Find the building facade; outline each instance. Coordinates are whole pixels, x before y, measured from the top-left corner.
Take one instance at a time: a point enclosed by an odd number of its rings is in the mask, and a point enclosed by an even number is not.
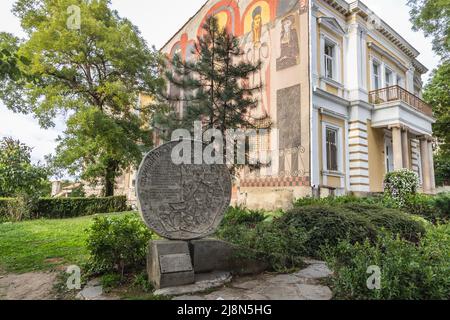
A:
[[[258,107],[252,112],[254,117],[269,115],[273,124],[269,133],[258,137],[257,151],[270,153],[270,165],[256,171],[244,170],[236,183],[234,198],[236,202],[254,208],[277,208],[289,206],[295,198],[314,195],[342,195],[348,193],[362,194],[382,192],[384,175],[388,172],[403,168],[413,169],[420,177],[423,193],[435,193],[432,144],[432,125],[434,120],[431,108],[421,100],[422,88],[422,75],[428,71],[417,59],[419,52],[361,2],[348,2],[341,0],[209,0],[167,43],[161,50],[170,58],[178,54],[184,59],[195,59],[194,44],[207,17],[213,15],[218,19],[219,25],[240,38],[245,60],[252,62],[261,61],[262,69],[248,80],[255,85],[262,84],[262,89],[257,93]],[[170,87],[171,94],[183,94],[179,89]],[[178,109],[181,114],[184,108],[180,104]]]

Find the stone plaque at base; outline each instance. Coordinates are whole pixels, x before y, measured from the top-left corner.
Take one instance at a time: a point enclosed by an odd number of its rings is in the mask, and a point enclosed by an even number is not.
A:
[[[184,241],[156,240],[150,242],[148,255],[147,256],[147,270],[149,279],[156,289],[192,284],[195,282],[195,277],[190,255],[188,243]]]

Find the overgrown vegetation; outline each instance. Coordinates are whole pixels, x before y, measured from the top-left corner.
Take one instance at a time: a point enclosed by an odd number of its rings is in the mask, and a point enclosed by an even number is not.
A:
[[[144,269],[148,244],[153,235],[138,216],[127,215],[122,217],[99,217],[94,219],[94,222],[88,230],[87,248],[90,253],[90,258],[88,266],[90,272],[96,274],[118,274],[122,280],[126,272],[134,271]],[[109,281],[113,281],[111,277],[106,277]]]
[[[332,280],[332,286],[336,299],[363,299],[414,300],[437,299],[448,300],[450,296],[450,224],[430,227],[418,245],[414,244],[388,233],[379,235],[376,242],[372,243],[368,240],[362,243],[352,243],[348,241],[343,241],[334,246],[330,245],[323,249],[322,256],[326,258],[328,264],[336,274]],[[368,288],[368,269],[371,265],[378,267],[381,273],[380,289],[372,290]]]
[[[50,195],[50,183],[48,179],[50,172],[48,168],[40,164],[33,164],[31,160],[31,155],[32,149],[19,141],[7,137],[0,140],[0,197],[14,197],[24,195],[36,197]]]

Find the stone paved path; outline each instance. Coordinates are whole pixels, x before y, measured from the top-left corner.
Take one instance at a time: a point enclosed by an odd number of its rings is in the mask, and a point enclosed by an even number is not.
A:
[[[297,273],[277,275],[265,274],[254,277],[239,278],[227,286],[212,293],[195,295],[185,295],[174,298],[174,300],[332,300],[332,293],[329,287],[320,284],[320,280],[330,277],[332,273],[323,262],[312,260],[306,260],[307,267]]]

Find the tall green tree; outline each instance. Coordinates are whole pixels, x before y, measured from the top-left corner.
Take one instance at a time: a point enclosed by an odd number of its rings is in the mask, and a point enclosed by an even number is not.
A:
[[[8,77],[15,79],[19,78],[20,72],[18,66],[17,68],[18,58],[16,52],[18,48],[17,46],[18,40],[12,35],[8,33],[2,32],[0,34],[0,81],[4,81]]]
[[[40,164],[34,165],[31,160],[31,155],[32,149],[19,141],[11,138],[3,138],[0,142],[0,197],[14,197],[23,194],[38,196],[42,196],[49,195],[50,187],[49,179],[50,172],[48,168]]]
[[[433,72],[431,79],[424,89],[424,99],[432,106],[436,120],[437,120],[433,127],[434,135],[437,139],[439,143],[439,149],[436,155],[436,182],[448,181],[450,173],[450,132],[448,129],[450,126],[450,0],[409,0],[408,4],[411,8],[411,20],[415,30],[422,30],[427,37],[431,37],[433,41],[433,50],[442,58],[441,63]]]
[[[411,8],[410,15],[411,13],[411,20],[415,30],[420,30],[424,31],[425,35],[433,38],[433,48],[435,52],[445,59],[449,59],[450,45],[450,0],[408,0],[408,4]]]
[[[253,96],[254,91],[261,90],[261,86],[250,87],[246,84],[251,76],[260,70],[260,64],[245,63],[243,57],[244,53],[239,44],[239,40],[225,29],[221,29],[218,25],[216,18],[210,17],[203,26],[203,36],[199,37],[192,55],[194,59],[186,60],[176,54],[171,61],[166,76],[171,86],[179,89],[180,95],[169,94],[167,98],[170,102],[182,104],[182,115],[179,110],[171,109],[168,117],[166,113],[162,121],[170,119],[169,128],[184,128],[192,130],[194,121],[204,120],[204,130],[213,128],[225,133],[227,129],[248,128],[253,128],[256,124],[250,116],[250,112],[257,107],[258,102]]]
[[[434,134],[440,144],[441,151],[450,155],[450,129],[449,131],[450,123],[450,60],[443,63],[433,72],[431,80],[426,86],[424,90],[424,99],[432,105],[435,118],[436,118],[436,122],[433,127]]]
[[[12,83],[0,97],[10,109],[18,112],[33,113],[43,127],[53,126],[55,116],[61,113],[71,115],[65,136],[60,139],[55,163],[70,170],[79,172],[82,178],[94,182],[102,182],[107,196],[113,195],[116,177],[126,168],[139,162],[144,149],[148,149],[151,144],[151,136],[146,125],[150,120],[151,108],[147,106],[138,106],[138,93],[153,95],[164,82],[158,75],[160,63],[159,53],[148,47],[137,28],[128,20],[119,16],[117,12],[111,9],[109,0],[17,0],[13,10],[14,14],[21,19],[21,25],[28,37],[18,47],[18,54],[30,60],[30,65],[18,64],[22,72],[36,79],[34,82]],[[19,93],[21,95],[15,99],[8,98]]]

